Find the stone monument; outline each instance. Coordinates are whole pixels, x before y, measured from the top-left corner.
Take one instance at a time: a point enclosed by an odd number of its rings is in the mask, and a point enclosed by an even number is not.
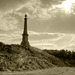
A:
[[[21,45],[25,47],[27,49],[28,49],[30,45],[29,44],[28,38],[27,25],[27,14],[25,14],[24,23],[24,30],[22,36],[22,40]]]

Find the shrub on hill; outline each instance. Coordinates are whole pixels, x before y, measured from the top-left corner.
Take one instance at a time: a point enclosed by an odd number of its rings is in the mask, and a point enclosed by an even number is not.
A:
[[[45,51],[50,54],[63,60],[68,62],[68,63],[72,65],[70,66],[75,66],[75,52],[74,51],[62,50],[49,50],[45,49],[44,51]]]

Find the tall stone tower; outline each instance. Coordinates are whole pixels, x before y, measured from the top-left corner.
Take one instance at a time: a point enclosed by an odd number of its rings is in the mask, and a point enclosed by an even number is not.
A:
[[[22,40],[21,45],[25,47],[25,48],[29,48],[30,44],[29,46],[28,38],[27,27],[27,15],[25,13],[24,24],[24,30],[22,36]]]

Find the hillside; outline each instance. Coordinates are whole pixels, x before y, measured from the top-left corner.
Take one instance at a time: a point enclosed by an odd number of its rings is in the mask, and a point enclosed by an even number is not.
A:
[[[64,62],[69,64],[70,67],[75,67],[75,52],[74,51],[64,50],[65,49],[59,50],[49,50],[46,49],[42,51],[45,52],[49,54],[50,55],[52,55],[58,58],[63,60]]]
[[[13,71],[10,72],[6,71],[0,72],[0,75],[75,75],[75,68],[71,67],[61,67],[63,68],[59,67],[54,67],[52,68],[40,70],[28,71],[23,71],[19,72],[17,71],[11,72]]]
[[[15,45],[8,45],[0,42],[0,70],[4,70],[8,71],[6,70],[17,71],[29,70],[44,69],[56,66],[67,66],[68,64],[64,62],[60,59],[52,55],[47,53],[48,52],[42,51],[39,49],[34,47],[30,47],[30,49],[26,50],[23,46],[17,45],[13,44]]]

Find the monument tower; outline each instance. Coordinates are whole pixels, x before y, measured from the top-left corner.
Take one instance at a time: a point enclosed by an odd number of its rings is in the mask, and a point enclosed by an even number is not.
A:
[[[22,36],[22,40],[21,45],[25,47],[25,48],[29,48],[28,36],[27,29],[27,15],[25,13],[24,24],[24,30]]]

